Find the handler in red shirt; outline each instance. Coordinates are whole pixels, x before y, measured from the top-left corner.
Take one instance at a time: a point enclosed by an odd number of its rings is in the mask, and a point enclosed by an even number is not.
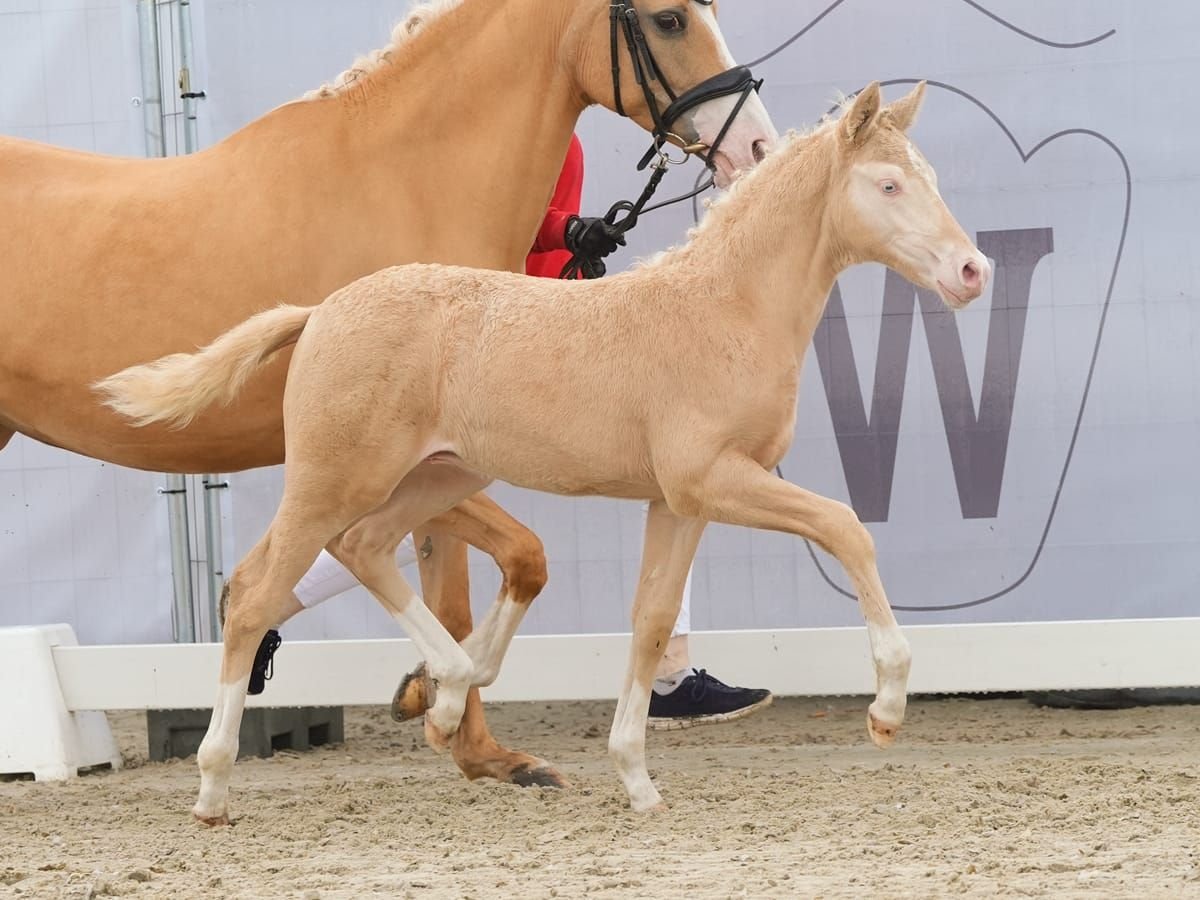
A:
[[[597,277],[604,274],[604,266],[599,260],[625,245],[625,236],[601,218],[579,217],[584,171],[582,144],[573,134],[565,162],[544,219],[526,262],[526,274],[557,279],[574,253],[581,253],[595,261],[594,273]]]

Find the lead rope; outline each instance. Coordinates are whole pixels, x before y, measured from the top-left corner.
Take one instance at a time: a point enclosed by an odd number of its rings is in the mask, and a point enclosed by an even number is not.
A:
[[[622,236],[635,226],[647,203],[653,196],[666,172],[669,162],[665,154],[661,154],[658,161],[654,163],[651,176],[644,190],[635,202],[619,201],[612,206],[602,219]],[[581,273],[586,278],[594,278],[600,275],[597,265],[599,258],[576,252],[560,272],[560,279],[577,279]],[[619,218],[622,213],[626,213],[623,218]]]

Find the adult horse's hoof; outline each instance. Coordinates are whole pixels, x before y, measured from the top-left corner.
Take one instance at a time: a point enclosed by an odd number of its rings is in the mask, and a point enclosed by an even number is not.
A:
[[[510,782],[521,787],[547,787],[565,789],[570,787],[569,782],[557,771],[546,762],[540,760],[535,764],[524,764],[513,769],[510,775]]]
[[[869,709],[867,722],[869,734],[874,744],[881,749],[889,747],[894,742],[900,726],[886,723],[875,715],[874,711]]]
[[[397,722],[409,721],[423,715],[436,702],[436,687],[429,677],[425,663],[421,663],[416,669],[405,676],[396,691],[391,706],[391,716]]]

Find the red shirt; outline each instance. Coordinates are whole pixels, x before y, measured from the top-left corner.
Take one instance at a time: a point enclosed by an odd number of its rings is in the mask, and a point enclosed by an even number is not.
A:
[[[557,278],[572,256],[565,248],[565,232],[567,221],[571,216],[579,214],[583,180],[583,153],[581,144],[576,136],[572,135],[565,162],[556,185],[555,191],[531,251],[526,260],[526,274],[546,277]]]

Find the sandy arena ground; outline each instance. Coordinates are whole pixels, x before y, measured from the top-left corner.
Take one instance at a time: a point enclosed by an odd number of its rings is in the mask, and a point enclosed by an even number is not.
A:
[[[884,753],[870,746],[864,730],[865,699],[786,700],[744,722],[650,736],[651,769],[671,809],[662,815],[633,815],[605,753],[610,703],[515,704],[489,707],[497,737],[557,762],[575,785],[567,792],[464,781],[450,761],[425,748],[418,725],[395,726],[382,710],[348,710],[345,745],[239,763],[233,782],[234,827],[209,831],[192,824],[189,811],[198,779],[194,760],[147,764],[144,716],[112,716],[129,767],[64,784],[0,783],[0,897],[276,898],[609,897],[896,897],[975,896],[1200,897],[1200,707],[1159,707],[1116,712],[1049,711],[1018,700],[914,702],[899,745]]]

